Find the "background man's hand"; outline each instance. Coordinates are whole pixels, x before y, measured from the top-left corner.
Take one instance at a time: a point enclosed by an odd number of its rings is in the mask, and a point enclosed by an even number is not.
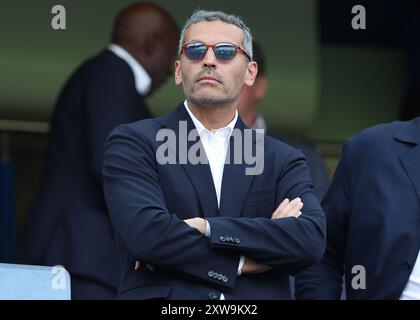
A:
[[[142,265],[140,261],[136,261],[135,264],[135,268],[134,268],[136,271],[140,269]],[[154,271],[155,269],[152,265],[148,264],[147,263],[146,268],[147,268],[151,271]]]

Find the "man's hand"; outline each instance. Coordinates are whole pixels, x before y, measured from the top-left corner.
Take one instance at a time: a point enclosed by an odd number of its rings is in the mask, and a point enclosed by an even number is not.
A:
[[[244,259],[244,263],[241,272],[241,274],[250,274],[261,273],[272,270],[273,268],[269,266],[260,264],[245,256]]]
[[[134,269],[137,271],[140,270],[140,269],[142,265],[140,261],[135,261],[135,265]],[[153,266],[149,264],[147,264],[146,267],[147,268],[151,271],[154,271],[155,270],[154,266]]]
[[[296,198],[291,201],[290,202],[287,198],[282,201],[278,207],[273,213],[271,219],[283,218],[290,217],[294,217],[298,218],[302,213],[300,210],[303,208],[303,204],[300,198]]]
[[[206,220],[202,218],[196,217],[197,218],[193,218],[184,220],[182,220],[186,223],[191,227],[196,229],[201,233],[204,235],[206,234]]]
[[[303,204],[300,198],[296,198],[290,202],[288,199],[283,200],[278,207],[273,213],[271,219],[274,219],[290,217],[298,217],[303,213],[300,211],[303,207]],[[245,256],[244,259],[244,264],[241,271],[242,274],[249,274],[262,273],[268,271],[273,270],[273,268],[267,265],[260,264]]]

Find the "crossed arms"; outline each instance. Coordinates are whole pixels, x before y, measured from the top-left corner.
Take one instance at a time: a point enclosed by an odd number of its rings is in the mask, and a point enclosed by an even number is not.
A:
[[[201,233],[202,220],[181,220],[175,215],[168,212],[158,177],[154,151],[148,142],[137,132],[125,125],[114,130],[107,140],[104,163],[104,188],[106,201],[113,226],[131,255],[135,260],[181,274],[221,288],[234,288],[240,256],[246,257],[242,272],[263,272],[277,267],[293,274],[307,267],[321,258],[325,248],[325,219],[317,199],[312,190],[308,169],[300,152],[292,151],[286,161],[277,188],[278,196],[284,198],[300,198],[288,205],[284,201],[273,214],[271,219],[259,217],[250,218],[213,217],[207,219],[211,227],[211,236],[207,238]],[[237,235],[241,240],[241,244],[220,243],[220,237],[227,234]],[[220,281],[209,276],[210,269],[223,274],[226,281]],[[303,206],[300,200],[305,204],[305,208],[300,212]]]

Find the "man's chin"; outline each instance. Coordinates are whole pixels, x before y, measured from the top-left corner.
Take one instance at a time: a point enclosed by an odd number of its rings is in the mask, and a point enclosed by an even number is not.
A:
[[[220,98],[221,97],[209,96],[200,96],[196,97],[191,97],[189,100],[198,105],[210,107],[213,107],[223,105],[229,102],[231,100]]]

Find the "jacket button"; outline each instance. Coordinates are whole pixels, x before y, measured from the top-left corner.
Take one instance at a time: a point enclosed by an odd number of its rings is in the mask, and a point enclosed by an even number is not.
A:
[[[216,279],[218,278],[219,274],[215,272],[214,273],[213,278]]]
[[[236,244],[240,244],[240,239],[239,238],[235,238],[235,242]]]
[[[412,266],[407,262],[406,261],[403,265],[404,269],[409,270],[413,269],[412,268]]]
[[[219,299],[219,295],[215,292],[210,292],[208,295],[209,299],[212,300],[217,300]]]
[[[209,271],[208,274],[209,277],[213,277],[214,276],[214,272],[213,271]]]
[[[228,277],[224,276],[223,275],[222,281],[225,283],[229,282],[228,281]]]
[[[219,238],[221,242],[226,242],[226,238],[222,236],[219,237],[221,238]]]
[[[223,279],[223,275],[222,274],[218,274],[217,279],[221,281]]]

